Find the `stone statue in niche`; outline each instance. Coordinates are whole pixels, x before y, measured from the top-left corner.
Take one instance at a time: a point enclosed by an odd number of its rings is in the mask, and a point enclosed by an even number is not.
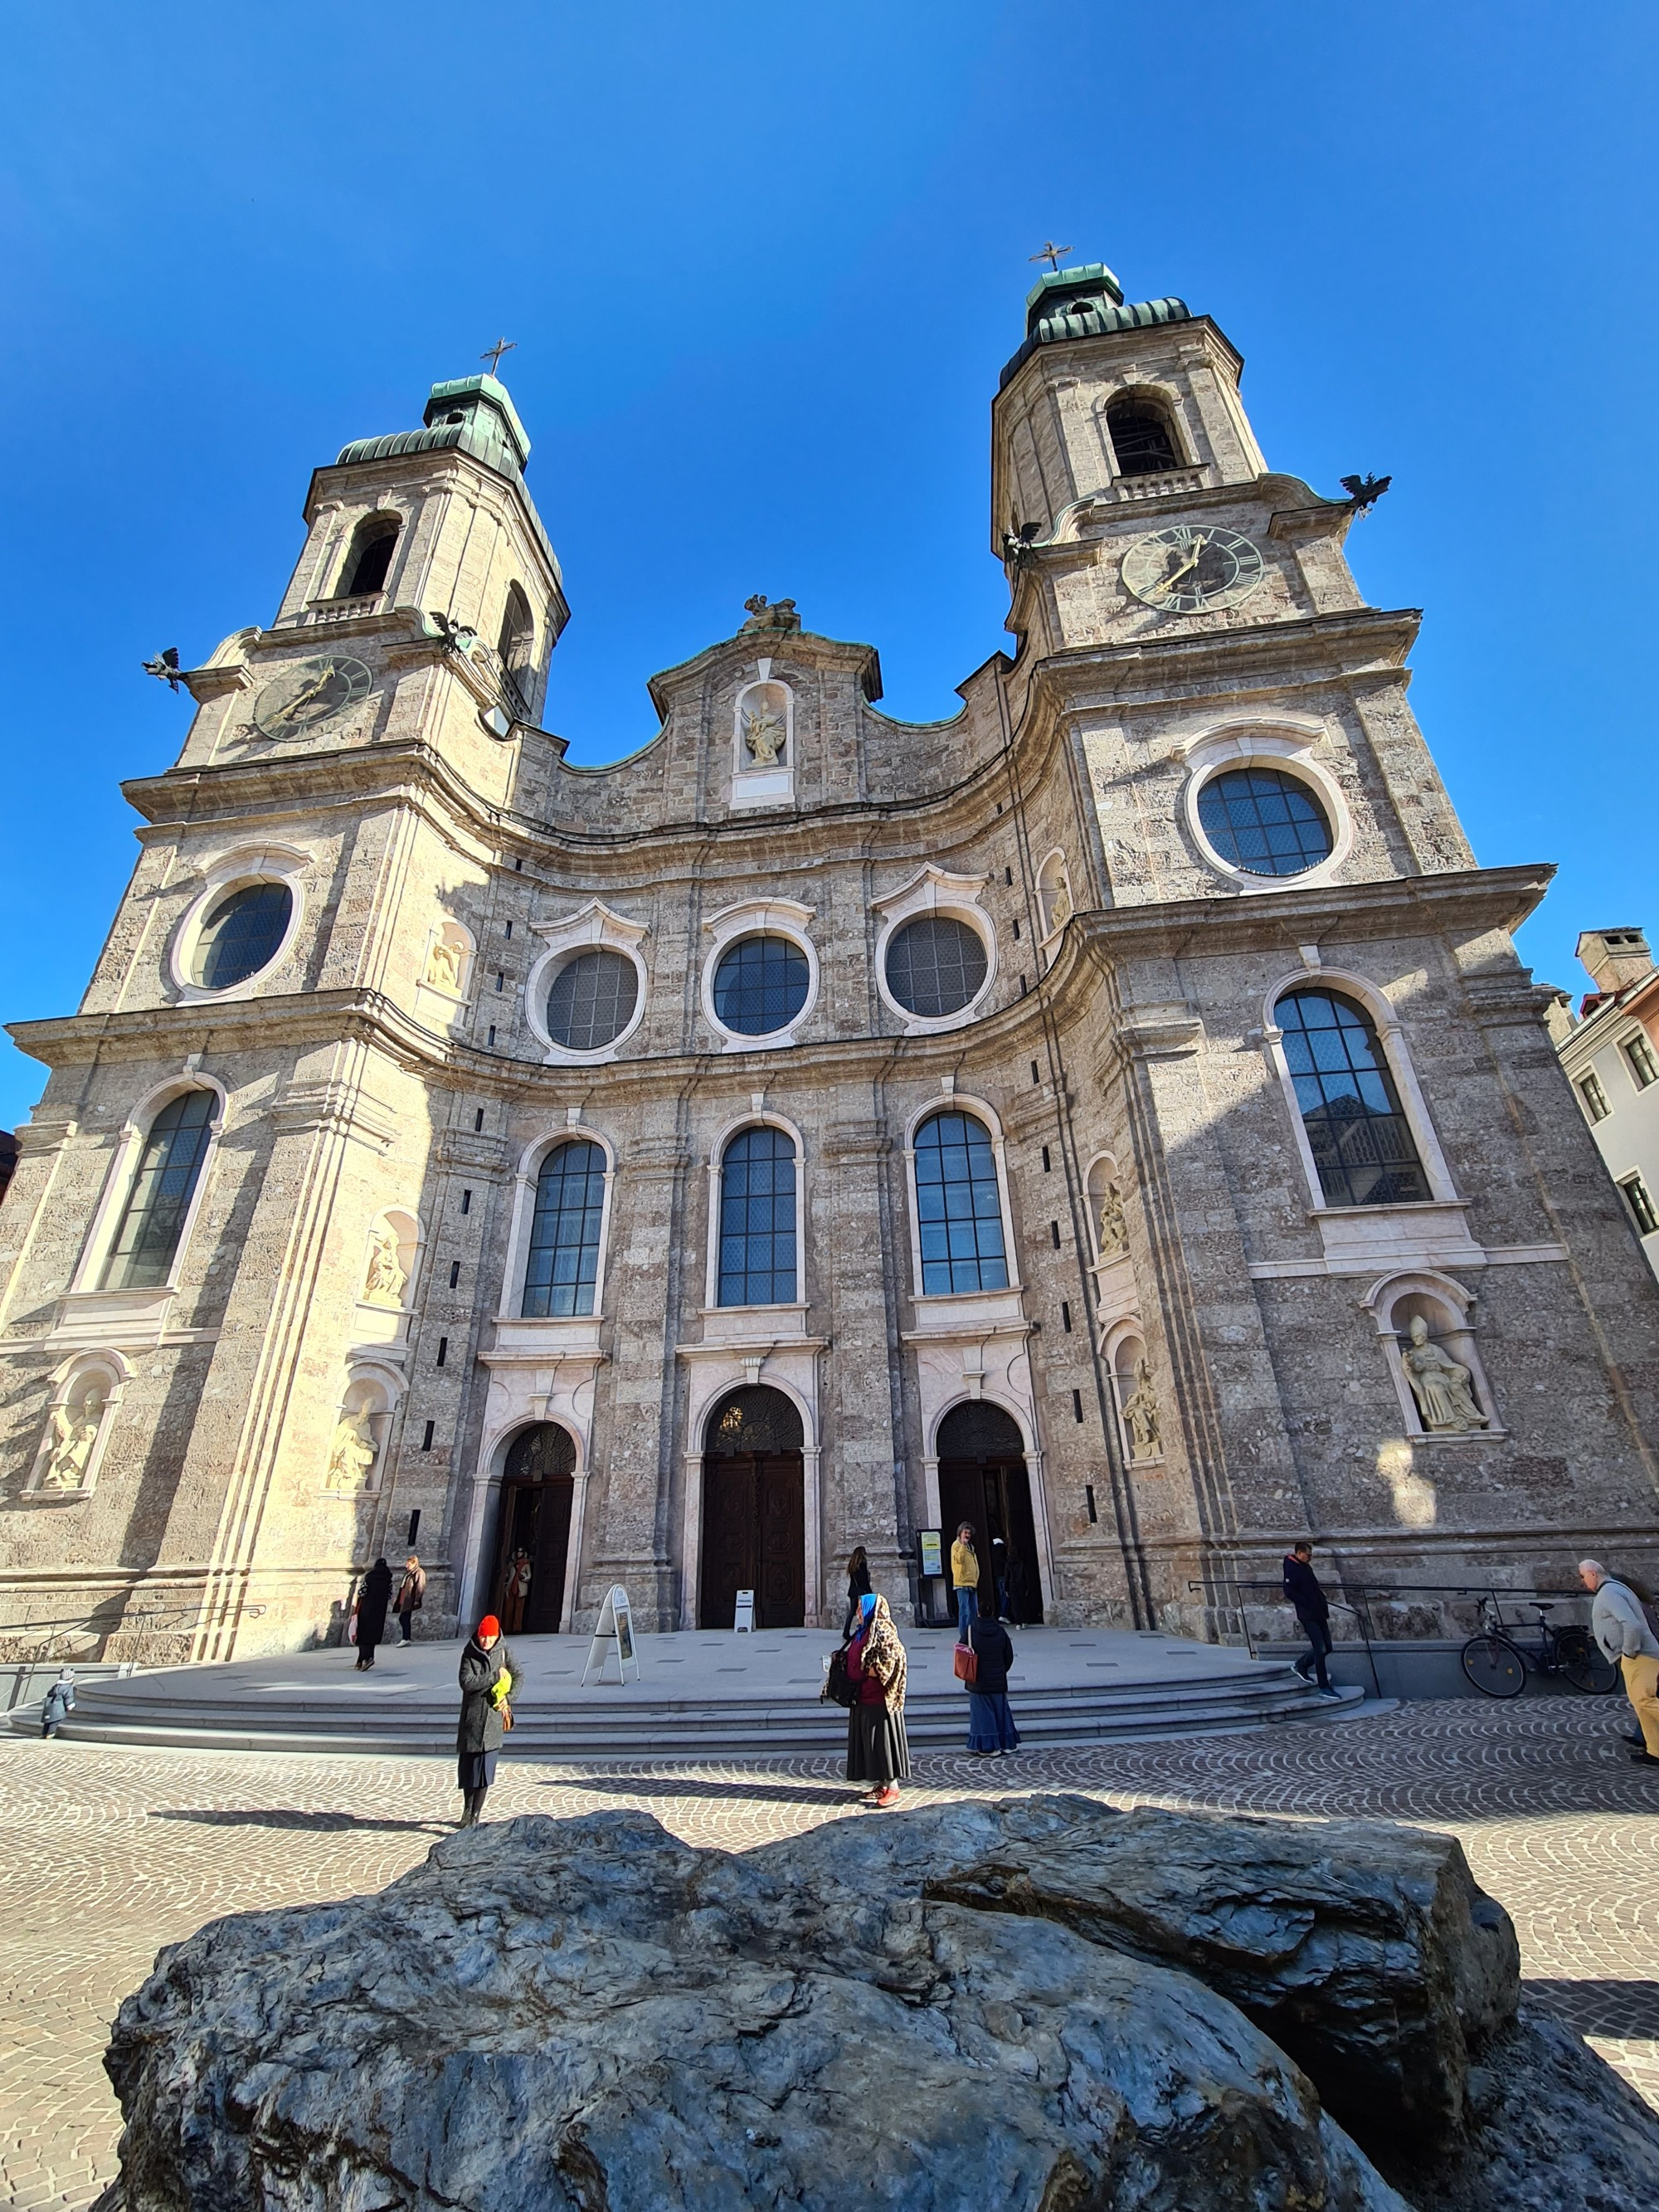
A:
[[[756,594],[745,600],[744,606],[749,618],[743,626],[743,633],[769,630],[793,632],[800,630],[801,623],[793,599],[785,599],[769,605],[764,595]]]
[[[1100,1201],[1098,1237],[1102,1257],[1117,1255],[1127,1249],[1127,1222],[1122,1199],[1115,1182],[1108,1181]]]
[[[47,1424],[51,1449],[39,1486],[42,1490],[64,1492],[81,1490],[86,1486],[90,1460],[102,1420],[106,1401],[104,1392],[94,1384],[88,1389],[78,1401],[53,1407]]]
[[[428,986],[458,995],[461,991],[462,946],[447,937],[441,936],[434,939],[428,954],[425,980]]]
[[[1471,1371],[1454,1359],[1430,1337],[1427,1322],[1419,1315],[1409,1324],[1408,1341],[1401,1356],[1425,1432],[1462,1434],[1490,1426],[1489,1417],[1480,1410],[1473,1397]]]
[[[1062,874],[1052,895],[1050,905],[1049,927],[1051,933],[1058,933],[1070,919],[1073,910],[1068,882]]]
[[[1123,1405],[1123,1419],[1129,1433],[1132,1459],[1141,1460],[1158,1455],[1161,1438],[1158,1401],[1152,1388],[1149,1360],[1144,1356],[1136,1363],[1136,1388]]]
[[[363,1293],[363,1301],[397,1308],[401,1306],[408,1275],[402,1266],[398,1238],[388,1225],[379,1224],[371,1231],[369,1259]]]
[[[342,1415],[336,1430],[331,1450],[326,1487],[346,1495],[360,1492],[366,1486],[377,1455],[377,1447],[371,1434],[367,1413]]]
[[[757,709],[744,708],[742,718],[744,743],[756,767],[764,769],[778,766],[786,744],[786,722],[782,714],[764,705]]]

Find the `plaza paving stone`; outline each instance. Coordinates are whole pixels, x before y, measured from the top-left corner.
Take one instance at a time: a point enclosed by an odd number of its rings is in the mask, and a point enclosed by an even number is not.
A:
[[[223,1912],[319,1900],[379,1887],[421,1858],[459,1810],[452,1768],[437,1759],[134,1750],[0,1738],[6,1876],[0,1952],[0,2200],[20,2208],[85,2206],[114,2172],[118,2116],[100,2061],[118,2001],[143,1978],[157,1949]],[[909,1802],[1060,1787],[1112,1802],[1296,1816],[1358,1815],[1409,1820],[1458,1835],[1480,1879],[1515,1916],[1530,1993],[1580,2030],[1659,2106],[1659,1772],[1628,1765],[1617,1730],[1630,1724],[1623,1700],[1536,1699],[1501,1706],[1471,1701],[1417,1704],[1346,1723],[1040,1753],[993,1763],[939,1753],[919,1759]],[[514,1760],[508,1752],[489,1816],[639,1806],[690,1843],[744,1850],[843,1814],[866,1818],[830,1759],[811,1759],[731,1766],[580,1766]]]

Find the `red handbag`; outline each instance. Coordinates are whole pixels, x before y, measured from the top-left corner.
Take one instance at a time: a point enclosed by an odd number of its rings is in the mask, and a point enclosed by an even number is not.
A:
[[[969,1644],[958,1644],[954,1651],[953,1666],[956,1678],[971,1686],[977,1680],[977,1654]]]

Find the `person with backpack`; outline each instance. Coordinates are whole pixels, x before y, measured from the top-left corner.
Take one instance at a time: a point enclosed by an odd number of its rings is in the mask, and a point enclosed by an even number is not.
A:
[[[43,1705],[41,1733],[44,1739],[55,1739],[59,1727],[76,1705],[76,1680],[73,1668],[66,1666],[60,1670],[59,1677],[48,1692]]]
[[[968,1751],[977,1756],[1008,1756],[1018,1748],[1019,1738],[1007,1699],[1007,1678],[1014,1656],[1011,1638],[1000,1620],[981,1616],[969,1625],[965,1645],[971,1656],[963,1680],[969,1699]]]
[[[1641,1729],[1642,1743],[1627,1754],[1634,1763],[1659,1765],[1659,1645],[1638,1596],[1629,1585],[1613,1577],[1600,1562],[1587,1559],[1578,1563],[1579,1581],[1594,1595],[1591,1630],[1604,1656],[1620,1668],[1627,1697]]]

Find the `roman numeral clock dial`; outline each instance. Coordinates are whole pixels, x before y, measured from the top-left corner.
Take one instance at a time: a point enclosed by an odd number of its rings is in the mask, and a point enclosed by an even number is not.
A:
[[[1223,527],[1182,525],[1139,538],[1125,552],[1120,570],[1125,587],[1145,603],[1164,612],[1191,614],[1237,605],[1247,599],[1261,583],[1265,571],[1260,550],[1249,538]]]

